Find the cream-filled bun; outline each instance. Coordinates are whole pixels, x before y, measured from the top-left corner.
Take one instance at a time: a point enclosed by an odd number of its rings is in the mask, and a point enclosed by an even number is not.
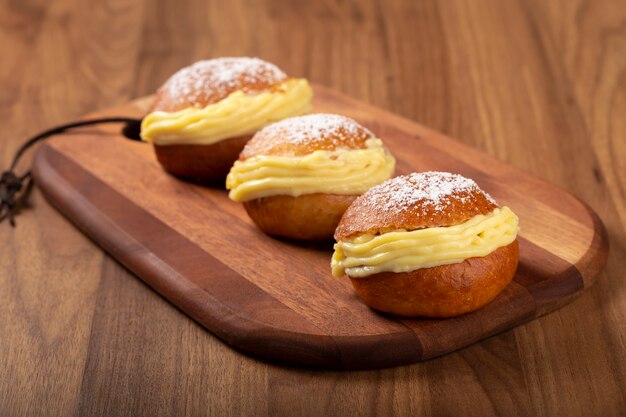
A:
[[[333,276],[349,276],[358,297],[373,309],[403,316],[450,317],[476,310],[491,302],[511,281],[518,265],[518,218],[509,207],[501,207],[472,180],[455,174],[439,172],[423,172],[394,178],[375,187],[356,199],[344,214],[335,232],[336,245],[331,264]]]
[[[238,57],[234,58],[220,58],[201,61],[175,72],[157,92],[149,113],[142,121],[141,130],[142,139],[153,144],[158,160],[165,170],[176,176],[203,182],[222,181],[247,141],[262,127],[285,118],[306,113],[311,110],[312,90],[306,79],[290,78],[276,66],[257,58]]]
[[[228,174],[226,184],[231,199],[243,203],[246,210],[257,226],[268,234],[300,240],[318,240],[331,239],[342,214],[357,196],[393,176],[396,161],[374,134],[350,118],[333,114],[312,114],[287,119],[264,128],[250,140]]]

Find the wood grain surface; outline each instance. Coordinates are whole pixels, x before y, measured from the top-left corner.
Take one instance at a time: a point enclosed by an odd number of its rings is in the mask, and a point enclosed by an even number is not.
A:
[[[397,175],[418,171],[456,172],[473,179],[502,205],[512,207],[520,219],[520,261],[513,281],[490,305],[473,313],[449,319],[401,319],[374,313],[357,298],[347,276],[338,280],[330,275],[331,242],[308,245],[274,239],[259,231],[240,204],[230,201],[223,186],[205,187],[178,180],[163,171],[150,144],[130,140],[122,134],[122,127],[101,126],[51,138],[38,150],[33,162],[33,177],[48,201],[105,250],[156,291],[231,346],[250,355],[278,363],[332,369],[373,369],[417,362],[445,354],[559,308],[591,286],[606,263],[608,252],[607,230],[594,212],[571,194],[470,147],[413,122],[315,84],[312,112],[339,113],[353,118],[379,136],[396,159]],[[100,111],[86,118],[118,116],[141,119],[151,101],[150,97]]]
[[[626,263],[626,9],[621,1],[515,0],[385,1],[209,1],[153,1],[5,0],[0,3],[0,115],[3,121],[0,166],[5,166],[24,137],[58,123],[153,92],[175,69],[201,58],[228,55],[257,55],[276,63],[293,75],[303,76],[436,129],[562,187],[590,204],[607,226],[611,248],[607,268],[590,291],[558,311],[444,357],[414,365],[376,371],[320,372],[265,364],[233,351],[136,279],[79,232],[35,191],[14,230],[0,224],[0,413],[4,415],[477,415],[568,415],[622,415],[626,407],[626,284],[623,279]]]

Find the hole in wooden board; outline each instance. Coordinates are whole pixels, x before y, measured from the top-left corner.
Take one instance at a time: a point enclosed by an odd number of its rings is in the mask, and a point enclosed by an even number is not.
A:
[[[130,140],[137,141],[141,141],[140,133],[141,129],[141,120],[136,121],[138,122],[128,123],[122,128],[122,132],[123,136]]]

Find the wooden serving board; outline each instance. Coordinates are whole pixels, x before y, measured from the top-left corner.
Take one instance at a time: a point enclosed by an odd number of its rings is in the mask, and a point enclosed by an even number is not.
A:
[[[356,299],[348,279],[332,278],[329,265],[333,244],[317,245],[294,244],[266,236],[254,227],[241,205],[228,200],[225,190],[189,184],[165,174],[158,165],[150,145],[125,139],[116,127],[93,128],[76,134],[54,137],[39,149],[34,164],[35,179],[51,203],[103,248],[162,295],[231,346],[253,356],[285,363],[343,369],[386,367],[420,361],[451,352],[560,307],[588,288],[602,269],[609,251],[604,225],[588,206],[564,191],[500,161],[413,122],[318,86],[315,90],[314,111],[350,115],[380,136],[397,159],[397,174],[429,170],[456,172],[472,178],[502,204],[512,207],[520,218],[520,264],[514,280],[494,302],[477,312],[446,320],[402,319],[376,313]],[[148,98],[96,114],[141,117],[149,102]]]

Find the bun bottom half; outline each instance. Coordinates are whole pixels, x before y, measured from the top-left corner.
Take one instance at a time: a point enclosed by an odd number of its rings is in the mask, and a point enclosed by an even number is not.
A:
[[[188,144],[160,146],[154,144],[154,148],[158,161],[166,172],[182,179],[205,183],[215,183],[222,182],[221,187],[227,175],[246,143],[251,139],[252,134],[228,139],[207,145],[198,145]]]
[[[518,264],[519,252],[518,240],[516,240],[509,245],[499,248],[487,256],[467,259],[460,263],[419,269],[404,273],[383,272],[363,278],[350,278],[357,295],[365,304],[376,310],[401,316],[414,317],[447,318],[474,311],[490,303],[513,279]]]
[[[269,235],[299,240],[319,241],[332,239],[335,230],[344,212],[357,196],[353,195],[335,195],[318,193],[303,195],[297,197],[282,195],[265,197],[244,202],[244,206],[249,216],[259,228]]]

